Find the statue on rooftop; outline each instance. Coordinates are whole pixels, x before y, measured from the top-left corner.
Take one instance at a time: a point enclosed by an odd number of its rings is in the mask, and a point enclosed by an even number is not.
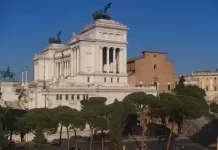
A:
[[[95,21],[99,19],[102,19],[111,20],[111,16],[108,14],[108,10],[111,6],[112,2],[108,3],[104,8],[104,10],[101,10],[93,12],[92,17],[93,15],[93,20]]]
[[[5,71],[1,70],[3,71],[0,70],[0,80],[2,77],[4,81],[8,81],[9,82],[14,81],[15,73],[10,71],[10,67],[8,65],[8,67]],[[9,80],[6,80],[7,79]]]
[[[61,30],[60,32],[58,32],[56,40],[54,37],[50,37],[49,40],[49,44],[53,44],[53,43],[57,44],[61,44],[62,41],[60,40],[60,36],[62,32]]]

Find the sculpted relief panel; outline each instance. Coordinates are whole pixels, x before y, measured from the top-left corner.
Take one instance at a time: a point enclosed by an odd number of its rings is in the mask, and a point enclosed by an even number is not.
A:
[[[70,50],[64,50],[66,51],[61,51],[56,53],[54,56],[56,58],[63,57],[69,55],[70,55]]]
[[[99,36],[100,34],[100,39],[108,40],[117,41],[125,41],[124,35],[117,33],[112,33],[102,32],[98,32],[100,33]]]

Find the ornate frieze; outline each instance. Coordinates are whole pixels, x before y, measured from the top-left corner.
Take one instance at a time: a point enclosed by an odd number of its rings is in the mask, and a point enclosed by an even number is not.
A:
[[[96,27],[99,27],[111,29],[122,30],[127,31],[128,29],[128,27],[122,24],[120,24],[120,23],[113,20],[110,20],[100,19],[91,24],[85,27],[81,32],[81,34]]]

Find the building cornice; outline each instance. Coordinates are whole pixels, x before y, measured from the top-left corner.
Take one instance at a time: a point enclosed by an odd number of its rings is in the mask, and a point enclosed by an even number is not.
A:
[[[107,28],[111,29],[122,30],[127,31],[129,28],[126,26],[120,23],[113,20],[111,20],[99,19],[85,27],[82,31],[81,29],[81,34],[82,34],[96,27]]]
[[[116,45],[117,44],[126,45],[129,43],[127,42],[114,41],[110,40],[94,39],[86,39],[78,38],[77,40],[69,43],[71,45],[78,44],[76,43],[82,42],[86,42],[91,43],[89,42],[98,43],[98,42],[104,44],[104,45],[111,44]]]
[[[113,92],[125,92],[127,93],[132,92],[130,93],[135,92],[139,92],[141,91],[155,93],[157,92],[156,88],[152,86],[150,87],[82,87],[76,86],[78,87],[50,87],[44,90],[41,91],[48,93],[53,93],[53,92],[57,93],[59,92],[63,93],[63,92],[67,93],[78,92],[108,92],[108,93]]]

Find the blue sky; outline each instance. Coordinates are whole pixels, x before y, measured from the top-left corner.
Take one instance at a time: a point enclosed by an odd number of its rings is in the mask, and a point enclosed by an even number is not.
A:
[[[141,51],[146,50],[159,51],[168,52],[168,58],[175,63],[175,70],[177,74],[187,74],[194,70],[209,69],[214,69],[218,68],[218,0],[139,0],[135,1],[129,0],[110,0],[114,3],[109,11],[114,20],[127,25],[130,29],[128,33],[128,58],[141,56]],[[73,32],[78,33],[83,27],[92,22],[92,12],[96,10],[103,9],[104,5],[111,1],[105,0],[0,0],[0,70],[4,69],[10,64],[11,70],[16,73],[16,78],[20,80],[22,69],[27,65],[30,73],[29,80],[32,80],[32,72],[33,64],[32,59],[35,53],[40,53],[42,49],[48,46],[48,38],[56,35],[58,31],[62,31],[62,39],[66,44],[70,39]]]

